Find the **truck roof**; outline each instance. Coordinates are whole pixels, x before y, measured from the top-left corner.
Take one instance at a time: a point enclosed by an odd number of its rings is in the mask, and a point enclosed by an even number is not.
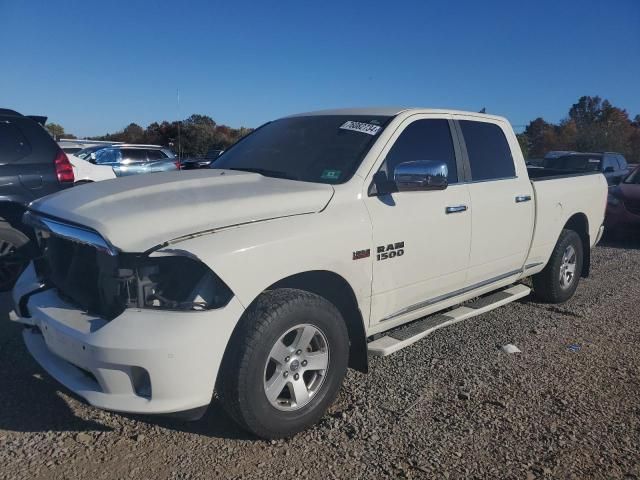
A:
[[[504,117],[482,113],[449,109],[436,108],[404,107],[366,107],[364,108],[354,108],[332,109],[313,111],[291,115],[288,117],[325,115],[360,115],[383,116],[395,116],[401,113],[414,113],[437,114],[461,114],[494,120],[507,121]]]

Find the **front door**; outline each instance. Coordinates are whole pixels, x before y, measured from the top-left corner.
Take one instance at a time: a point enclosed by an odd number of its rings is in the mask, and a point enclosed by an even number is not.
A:
[[[379,167],[374,168],[372,175],[381,169],[391,179],[396,165],[404,162],[424,160],[447,162],[449,187],[444,190],[401,192],[380,196],[369,196],[365,200],[373,224],[373,269],[371,325],[384,321],[398,319],[422,308],[425,303],[460,287],[465,282],[468,264],[471,235],[471,208],[468,187],[463,181],[463,176],[448,119],[441,116],[417,115],[408,119],[398,130],[381,155]]]

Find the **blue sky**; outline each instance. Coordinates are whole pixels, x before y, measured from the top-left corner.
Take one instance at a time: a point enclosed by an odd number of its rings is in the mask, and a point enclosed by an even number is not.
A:
[[[526,2],[479,0],[437,1],[338,1],[309,2],[284,0],[267,2],[163,1],[124,1],[0,0],[0,106],[14,108],[26,114],[44,114],[77,135],[95,135],[119,130],[132,121],[145,126],[155,120],[184,118],[192,113],[202,113],[230,126],[256,126],[267,120],[293,112],[349,106],[402,105],[477,110],[485,106],[488,112],[507,116],[517,126],[539,116],[558,122],[581,95],[601,95],[634,115],[640,113],[640,0],[538,0]],[[180,108],[175,94],[180,89]]]

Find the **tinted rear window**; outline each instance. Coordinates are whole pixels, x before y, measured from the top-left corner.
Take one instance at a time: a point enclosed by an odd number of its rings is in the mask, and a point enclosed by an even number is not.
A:
[[[545,159],[544,167],[559,170],[582,171],[588,172],[589,171],[600,171],[601,169],[602,157],[597,155],[567,155],[569,156],[564,156],[553,159]]]
[[[30,154],[31,152],[31,146],[19,128],[9,122],[5,121],[0,123],[0,164],[10,163],[20,159]]]
[[[459,121],[465,142],[470,164],[472,181],[480,181],[515,177],[515,167],[507,140],[501,128],[497,125],[485,122],[463,120]]]
[[[147,162],[147,155],[146,150],[142,149],[121,149],[122,155],[124,161],[141,162]]]
[[[166,158],[165,154],[159,150],[149,150],[148,149],[147,154],[149,160],[152,161],[158,160]]]

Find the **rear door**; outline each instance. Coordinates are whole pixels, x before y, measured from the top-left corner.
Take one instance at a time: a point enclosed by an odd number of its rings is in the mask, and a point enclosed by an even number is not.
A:
[[[527,257],[533,233],[535,212],[533,190],[515,137],[507,124],[479,117],[459,116],[457,124],[465,157],[470,174],[469,191],[472,206],[471,217],[471,248],[467,281],[469,287],[501,280],[520,273]],[[512,152],[517,152],[518,158],[514,158]]]
[[[371,323],[398,320],[436,302],[439,297],[449,294],[465,283],[471,237],[470,201],[468,187],[464,182],[460,152],[448,118],[422,114],[409,117],[398,129],[381,154],[380,165],[373,169],[369,182],[377,171],[384,171],[390,179],[397,165],[404,162],[427,160],[447,162],[449,186],[444,190],[399,192],[387,195],[364,197],[373,224],[373,270]]]
[[[142,148],[119,149],[121,150],[122,158],[116,172],[117,176],[125,176],[142,173],[146,173],[148,169],[148,163],[147,150]]]
[[[170,160],[166,154],[162,150],[156,149],[148,149],[147,154],[149,162],[148,168],[150,172],[173,170],[177,168],[173,160]]]

